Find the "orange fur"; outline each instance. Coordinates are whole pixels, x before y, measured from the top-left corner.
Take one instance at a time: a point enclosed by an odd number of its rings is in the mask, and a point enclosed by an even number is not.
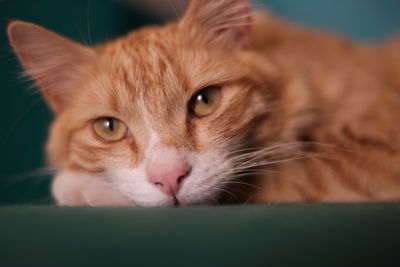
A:
[[[289,24],[271,16],[260,13],[249,18],[248,1],[231,0],[217,1],[194,0],[183,20],[160,27],[147,27],[95,48],[83,48],[31,24],[16,21],[9,25],[10,40],[26,70],[41,86],[50,105],[56,113],[48,144],[49,159],[58,168],[87,173],[107,173],[110,169],[135,168],[144,160],[150,137],[149,124],[158,135],[163,144],[196,153],[203,154],[223,146],[233,155],[240,156],[247,149],[261,147],[266,152],[252,159],[244,155],[241,164],[251,161],[248,172],[223,184],[224,188],[233,193],[221,196],[220,201],[251,202],[293,202],[394,201],[400,199],[400,143],[398,139],[400,127],[396,120],[400,101],[399,56],[400,43],[394,41],[382,46],[370,46],[354,44],[337,36],[306,30]],[[209,85],[222,85],[223,91],[222,100],[217,110],[209,117],[192,119],[188,113],[188,102],[195,92]],[[105,116],[118,118],[127,124],[133,135],[117,143],[106,143],[95,138],[91,129],[91,120]],[[33,63],[30,58],[50,56],[44,48],[33,56],[19,43],[26,29],[38,31],[39,40],[68,51],[76,57],[55,57],[59,62]],[[62,100],[49,93],[56,90],[69,95]],[[83,205],[88,203],[81,200],[68,204]],[[68,66],[62,69],[48,66],[61,64]],[[57,78],[47,84],[46,75]],[[223,16],[217,17],[220,10],[225,10]],[[70,192],[80,191],[75,187]]]

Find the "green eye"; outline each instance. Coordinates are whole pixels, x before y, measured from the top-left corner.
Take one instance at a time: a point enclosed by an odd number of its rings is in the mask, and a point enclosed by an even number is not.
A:
[[[205,88],[193,95],[190,101],[189,105],[189,109],[191,114],[197,117],[204,117],[209,115],[215,111],[220,101],[221,95],[221,87],[217,86],[210,86]]]
[[[118,141],[124,138],[125,138],[127,132],[127,128],[126,124],[119,120],[115,118],[107,117],[103,118],[100,118],[93,121],[92,127],[96,135],[102,139],[109,142]]]

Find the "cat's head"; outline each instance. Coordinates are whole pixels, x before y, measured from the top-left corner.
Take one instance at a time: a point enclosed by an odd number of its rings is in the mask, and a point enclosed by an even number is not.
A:
[[[49,160],[63,173],[84,174],[106,183],[137,204],[147,206],[202,203],[215,199],[240,169],[240,149],[255,145],[260,134],[256,130],[261,121],[270,120],[271,124],[262,133],[273,138],[279,135],[281,126],[271,113],[270,105],[279,101],[279,93],[274,83],[276,76],[274,68],[251,50],[251,17],[249,0],[223,0],[219,1],[193,0],[183,18],[176,22],[160,27],[144,28],[119,39],[92,48],[78,44],[34,24],[18,21],[11,22],[8,31],[11,43],[26,71],[40,87],[47,102],[56,115],[52,125],[48,145]]]

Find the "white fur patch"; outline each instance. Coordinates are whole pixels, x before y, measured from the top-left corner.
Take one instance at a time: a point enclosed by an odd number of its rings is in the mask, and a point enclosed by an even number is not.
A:
[[[158,162],[160,162],[160,151],[162,157],[165,157],[165,161],[167,165],[163,164],[159,168],[168,168],[167,164],[173,164],[173,162],[182,158],[187,161],[191,168],[190,174],[183,181],[180,189],[175,197],[181,205],[187,205],[207,203],[215,198],[221,190],[220,189],[231,175],[232,163],[223,156],[223,152],[211,152],[203,154],[199,154],[176,149],[172,147],[167,147],[160,143],[159,138],[153,130],[150,136],[149,144],[145,153],[145,159],[139,164],[137,168],[113,169],[111,164],[106,173],[98,174],[89,174],[77,172],[66,171],[62,171],[57,175],[53,184],[53,194],[60,205],[83,205],[98,206],[121,205],[157,206],[169,206],[174,205],[175,201],[174,197],[163,192],[155,185],[149,181],[147,166],[154,156],[158,157]]]
[[[80,172],[66,171],[60,171],[53,180],[52,189],[52,193],[59,205],[74,206],[133,206],[136,204],[125,197],[110,185],[102,180],[100,176]]]
[[[213,152],[202,154],[188,153],[188,161],[190,162],[192,170],[187,178],[183,182],[181,188],[176,196],[177,199],[181,205],[199,204],[208,202],[217,196],[219,192],[219,188],[229,179],[231,172],[232,166],[230,162],[225,160],[219,153]],[[174,198],[162,192],[154,185],[149,182],[145,169],[145,163],[143,162],[135,169],[113,170],[109,175],[123,195],[132,200],[140,206],[169,206],[174,204]]]

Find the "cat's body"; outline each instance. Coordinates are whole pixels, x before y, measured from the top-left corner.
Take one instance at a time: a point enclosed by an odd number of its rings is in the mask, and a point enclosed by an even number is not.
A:
[[[310,148],[320,156],[306,158],[280,164],[276,169],[283,174],[269,174],[267,179],[263,179],[263,192],[256,197],[255,201],[279,202],[286,201],[326,201],[330,202],[351,201],[376,201],[399,200],[400,178],[400,141],[400,124],[398,118],[400,103],[400,74],[398,50],[400,49],[400,43],[394,41],[384,46],[371,47],[354,44],[330,34],[323,34],[296,28],[283,22],[267,19],[261,29],[272,29],[260,39],[261,33],[257,36],[261,53],[270,59],[283,72],[295,76],[302,80],[308,92],[309,101],[304,110],[309,109],[314,116],[304,132],[298,132],[300,138],[317,143]],[[317,144],[333,144],[336,148],[321,145]]]
[[[146,28],[119,39],[91,49],[61,39],[36,26],[20,22],[13,22],[9,28],[10,39],[28,73],[37,80],[57,117],[52,127],[48,148],[50,159],[60,170],[53,185],[53,191],[58,203],[66,205],[158,205],[216,203],[304,202],[391,201],[400,200],[400,125],[397,121],[397,113],[400,108],[400,66],[399,45],[395,42],[379,47],[359,46],[334,36],[301,29],[266,15],[255,15],[250,22],[249,3],[244,0],[225,0],[217,1],[195,0],[184,17],[177,22],[161,27]],[[96,123],[99,118],[117,118],[128,130],[120,139],[109,142],[98,136]],[[38,52],[49,48],[42,44],[52,43],[50,54],[58,61],[46,60],[38,67],[39,53],[33,53],[26,40],[43,38],[35,47]],[[115,131],[112,126],[106,136],[114,138]],[[215,106],[212,99],[202,100],[203,96],[215,98]]]

